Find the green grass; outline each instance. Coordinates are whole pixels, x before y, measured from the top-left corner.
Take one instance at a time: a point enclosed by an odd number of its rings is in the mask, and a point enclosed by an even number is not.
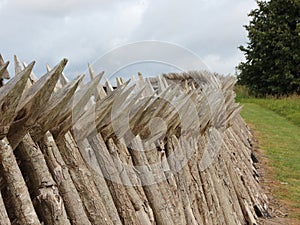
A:
[[[259,99],[253,98],[241,98],[237,99],[238,101],[246,103],[247,102],[255,103],[263,107],[271,110],[284,117],[293,123],[298,126],[300,126],[300,96],[290,96],[292,97],[278,98],[280,99],[272,98]]]
[[[300,208],[300,116],[299,118],[300,97],[296,97],[289,99],[254,99],[250,98],[244,99],[240,99],[240,101],[244,107],[241,114],[248,124],[250,124],[254,130],[259,142],[259,146],[265,153],[269,160],[270,165],[274,170],[275,179],[279,181],[281,184],[275,191],[276,195],[283,200],[287,200],[291,203],[293,207]],[[300,215],[291,215],[299,219],[300,219]]]

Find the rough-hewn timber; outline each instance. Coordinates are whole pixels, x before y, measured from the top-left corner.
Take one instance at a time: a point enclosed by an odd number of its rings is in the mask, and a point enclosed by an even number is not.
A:
[[[63,59],[53,70],[47,65],[47,73],[38,80],[32,72],[34,63],[22,65],[15,56],[15,75],[11,79],[7,71],[8,64],[0,55],[0,159],[1,169],[0,224],[72,224],[76,225],[97,224],[150,224],[202,224],[206,225],[227,224],[258,224],[259,217],[268,217],[268,200],[261,189],[255,165],[251,158],[252,150],[250,132],[239,114],[240,107],[234,102],[233,86],[235,81],[230,77],[222,77],[206,72],[193,72],[178,74],[170,74],[149,79],[144,79],[140,73],[137,82],[125,82],[118,77],[116,89],[106,79],[104,88],[100,82],[103,73],[96,75],[89,64],[89,70],[91,81],[85,85],[82,76],[70,82],[62,73],[67,61]],[[6,84],[3,79],[10,79]]]

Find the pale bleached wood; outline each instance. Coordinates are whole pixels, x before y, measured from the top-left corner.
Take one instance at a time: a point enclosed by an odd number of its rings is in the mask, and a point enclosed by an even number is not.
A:
[[[63,136],[56,137],[55,141],[61,153],[62,157],[69,169],[70,174],[73,181],[78,191],[86,210],[88,217],[92,224],[113,224],[105,208],[102,200],[100,196],[97,188],[92,178],[92,174],[88,168],[87,168],[78,148],[75,141],[70,133],[68,133]]]
[[[167,202],[169,209],[171,215],[175,224],[187,224],[186,219],[184,213],[184,209],[180,197],[176,192],[176,188],[169,184],[166,175],[170,171],[169,167],[168,162],[164,156],[164,151],[158,151],[158,150],[153,143],[149,144],[146,142],[144,142],[144,146],[145,154],[152,170],[153,175],[165,201]]]
[[[11,147],[6,137],[5,139],[0,140],[0,160],[3,172],[3,175],[6,181],[8,186],[11,193],[13,205],[17,218],[19,224],[28,224],[37,225],[41,223],[38,218],[32,203],[26,184],[24,180],[21,172],[19,168]]]
[[[242,185],[238,176],[234,170],[231,165],[233,163],[231,158],[230,155],[226,155],[229,153],[225,153],[223,157],[224,162],[227,170],[230,188],[230,189],[235,191],[231,191],[232,200],[233,204],[234,210],[237,215],[238,219],[241,220],[244,218],[244,208],[240,206],[242,202],[241,201],[240,203],[239,196],[243,196]],[[227,148],[228,152],[231,153],[230,149],[229,151],[227,144],[223,147]]]
[[[94,80],[93,80],[86,84],[81,87],[80,88],[78,92],[77,91],[74,97],[73,102],[71,102],[66,106],[68,111],[70,106],[70,109],[73,110],[73,116],[77,119],[85,112],[84,108],[85,106],[89,101],[91,97],[95,95],[96,89],[103,75],[101,72]]]
[[[88,63],[88,67],[90,78],[91,80],[95,79],[96,75],[91,65],[89,64]]]
[[[36,141],[43,137],[46,132],[52,128],[54,124],[56,124],[61,120],[60,113],[65,109],[65,105],[67,105],[74,95],[77,88],[80,82],[82,81],[83,77],[79,78],[79,79],[69,83],[69,84],[62,88],[57,92],[52,95],[50,99],[48,104],[41,110],[42,112],[34,125],[31,129],[31,133],[34,134],[35,138]]]
[[[30,75],[30,80],[31,84],[35,83],[38,79],[38,77],[34,74],[33,70]],[[26,68],[28,66],[27,63],[24,62],[22,63],[24,68]]]
[[[126,188],[129,188],[128,192],[132,202],[137,212],[138,216],[142,222],[142,224],[150,224],[148,223],[154,224],[155,222],[152,208],[150,206],[149,202],[143,189],[142,183],[140,179],[131,157],[129,157],[130,155],[128,148],[125,143],[123,139],[113,138],[115,146],[118,150],[116,152],[120,161],[121,161],[123,165],[121,168],[121,174],[125,173],[125,176],[120,176],[126,178],[122,181],[126,186]],[[127,183],[131,185],[126,185]]]
[[[240,179],[239,180],[240,184],[236,186],[240,193],[239,198],[240,203],[242,207],[244,215],[251,221],[254,217],[257,221],[257,217],[255,213],[252,209],[256,206],[258,211],[260,211],[262,215],[267,215],[265,204],[266,204],[267,200],[263,194],[257,195],[258,190],[262,193],[261,187],[255,178],[255,168],[249,155],[252,153],[248,146],[249,142],[248,145],[244,145],[241,150],[236,156],[235,161],[243,161],[244,163],[240,165],[240,169],[238,174]],[[241,130],[245,135],[247,131],[243,124],[241,127],[237,127],[237,124],[233,124],[235,125],[229,130],[230,140],[234,141],[230,146],[237,146],[239,142],[240,138],[237,136],[242,135],[234,130]],[[240,115],[235,119],[241,120]],[[245,139],[246,135],[242,138]],[[242,197],[243,201],[240,198]]]
[[[152,215],[152,209],[151,209],[147,200],[144,195],[140,195],[139,192],[142,189],[134,188],[134,186],[138,186],[137,185],[136,183],[132,183],[131,179],[129,177],[129,173],[130,171],[131,175],[135,174],[135,171],[130,170],[126,167],[130,166],[126,164],[126,162],[121,160],[120,158],[121,156],[120,151],[126,151],[125,147],[120,145],[116,145],[114,140],[113,139],[109,139],[107,143],[108,148],[109,152],[112,157],[115,166],[120,176],[122,184],[124,184],[126,192],[127,192],[130,200],[131,201],[136,213],[136,216],[140,223],[143,224],[151,225],[153,220]],[[138,184],[139,185],[141,185],[141,183]],[[133,164],[130,165],[133,166]]]
[[[208,225],[257,223],[259,216],[254,212],[258,210],[267,217],[266,205],[268,201],[260,189],[259,178],[255,175],[257,171],[251,159],[251,147],[249,143],[250,134],[239,115],[240,106],[236,104],[233,89],[235,79],[222,77],[206,72],[194,72],[175,73],[152,79],[143,78],[141,74],[133,86],[117,78],[117,90],[107,82],[105,91],[99,82],[104,73],[96,76],[89,65],[91,81],[86,84],[75,81],[62,80],[62,69],[52,82],[47,82],[54,70],[48,69],[49,74],[36,81],[29,79],[25,88],[25,79],[29,69],[23,70],[20,63],[16,62],[17,77],[0,88],[0,103],[6,103],[8,93],[13,93],[11,99],[18,100],[5,113],[0,124],[3,128],[1,134],[4,139],[9,126],[9,138],[12,143],[21,141],[20,149],[25,146],[27,150],[40,147],[45,156],[44,163],[41,154],[37,157],[29,156],[28,162],[32,166],[34,158],[39,159],[38,168],[43,165],[44,170],[34,171],[34,177],[44,171],[51,172],[63,200],[71,224],[203,224]],[[223,145],[214,145],[221,134],[223,134]],[[29,130],[33,141],[28,141],[24,136]],[[28,186],[33,193],[36,182],[32,182]],[[44,134],[49,130],[53,132],[54,140],[51,133]],[[21,163],[25,161],[23,156]]]
[[[71,101],[69,101],[64,110],[60,113],[58,117],[59,119],[57,123],[55,124],[51,130],[52,134],[56,137],[58,136],[62,136],[70,130],[72,126],[76,123],[78,119],[84,115],[86,111],[85,108],[86,104],[90,101],[91,98],[95,93],[97,87],[103,74],[101,74],[98,76],[93,80],[84,86],[77,92],[75,94]]]
[[[101,83],[100,82],[97,86],[96,90],[94,94],[94,97],[96,102],[100,100],[101,99],[103,99],[106,95],[106,93]],[[89,63],[88,65],[90,77],[91,80],[93,80],[98,76],[102,77],[99,79],[101,80],[104,74],[104,71],[101,71],[97,76],[95,73],[91,65]]]
[[[24,68],[23,68],[22,64],[16,55],[14,55],[14,67],[15,75],[16,75],[21,72]]]
[[[101,195],[101,198],[108,214],[114,225],[121,225],[122,223],[117,210],[116,205],[115,205],[111,194],[108,185],[102,172],[95,153],[93,149],[97,150],[97,147],[92,147],[96,143],[92,141],[90,142],[86,139],[80,143],[77,142],[78,146],[83,157],[90,167],[93,175],[95,184],[98,190]],[[85,150],[84,154],[83,150]],[[91,143],[92,145],[89,144]]]
[[[18,110],[20,110],[27,104],[33,100],[31,99],[37,98],[37,96],[43,95],[40,93],[46,94],[47,98],[43,99],[46,103],[50,97],[53,92],[53,90],[62,72],[67,63],[67,59],[64,59],[60,61],[60,62],[57,66],[43,76],[28,89],[28,91],[22,96],[22,100],[20,105],[18,106]],[[45,87],[46,85],[47,89]]]
[[[116,98],[113,103],[113,107],[111,113],[112,114],[105,117],[101,116],[101,121],[98,116],[97,120],[97,127],[99,131],[100,129],[104,139],[106,140],[113,136],[115,134],[117,134],[117,136],[121,136],[128,131],[128,124],[126,123],[119,123],[128,116],[131,108],[141,95],[143,89],[138,92],[133,98],[126,98],[130,95],[134,88],[134,86],[129,87],[127,88],[125,84],[124,89],[120,88],[121,93],[117,93]],[[125,124],[125,127],[121,126]]]
[[[7,70],[7,68],[9,64],[9,62],[5,62],[1,54],[0,55],[0,79],[10,79],[10,76]]]
[[[40,218],[43,223],[49,225],[66,225],[71,224],[67,217],[64,204],[62,198],[59,193],[57,186],[50,173],[43,155],[38,145],[34,142],[29,134],[26,134],[23,138],[18,147],[19,152],[22,158],[21,159],[27,162],[26,174],[30,174],[29,179],[31,188],[35,197],[36,201],[35,205]]]
[[[176,179],[176,184],[173,189],[180,197],[183,207],[187,224],[197,224],[197,220],[202,224],[204,223],[200,214],[204,214],[204,211],[199,212],[199,208],[191,204],[198,200],[192,196],[201,191],[199,190],[194,190],[194,192],[191,191],[192,187],[190,187],[194,184],[193,179],[196,179],[192,175],[189,168],[187,164],[181,166],[180,164],[185,161],[188,160],[185,155],[183,148],[180,144],[179,140],[178,140],[174,134],[169,139],[167,148],[168,156],[173,156],[168,159],[169,166],[173,173],[170,171],[168,176],[171,178]],[[190,154],[196,154],[193,152],[191,146],[184,146],[191,149]],[[182,169],[177,172],[178,168],[182,167]],[[204,202],[201,203],[204,204]]]
[[[8,132],[10,124],[14,119],[16,115],[17,107],[21,98],[23,90],[25,87],[26,83],[34,65],[33,61],[27,68],[17,75],[10,80],[5,86],[0,89],[0,103],[1,107],[0,128],[1,129],[0,138],[4,137]]]
[[[132,150],[129,150],[140,176],[140,178],[143,184],[143,188],[154,214],[156,223],[159,224],[175,224],[175,218],[173,218],[172,207],[167,201],[171,199],[166,199],[163,195],[164,190],[160,190],[160,186],[158,185],[153,173],[157,172],[152,170],[151,165],[149,164],[144,148],[140,139],[136,138],[137,139],[132,140]]]
[[[124,79],[123,81],[122,77],[118,77],[116,78],[117,86],[118,87],[122,87],[120,86],[124,85]]]
[[[69,83],[69,79],[63,74],[65,73],[61,73],[61,77],[60,75],[59,80],[61,82],[62,86],[65,86]]]
[[[192,178],[193,178],[193,184],[194,192],[192,192],[193,188],[190,192],[194,193],[189,195],[192,200],[192,205],[194,213],[195,216],[199,216],[200,221],[202,220],[204,225],[205,224],[214,224],[212,219],[211,210],[212,210],[209,205],[208,200],[209,196],[206,195],[206,190],[201,177],[201,173],[199,173],[199,163],[202,157],[204,150],[201,146],[201,148],[198,147],[205,143],[204,138],[205,137],[200,137],[194,145],[194,146],[189,150],[193,152],[191,157],[191,155],[188,156],[192,159],[188,163]],[[178,142],[175,140],[178,139],[174,137],[171,139],[173,139],[171,143],[170,144],[173,142],[172,146],[177,146],[177,148]],[[200,217],[198,213],[197,215],[197,210],[200,214]]]
[[[102,137],[99,134],[95,136],[89,136],[88,138],[89,142],[94,149],[97,160],[104,176],[107,180],[107,183],[111,193],[113,199],[118,211],[120,217],[124,224],[143,224],[138,219],[133,205],[119,175],[119,171],[118,171],[105,143]]]
[[[167,98],[170,96],[167,96],[169,91],[170,91],[171,87],[168,87],[170,88],[164,90],[158,97],[159,98],[149,98],[144,102],[141,103],[143,104],[138,104],[134,110],[133,108],[133,112],[135,112],[130,119],[130,123],[131,123],[133,127],[138,127],[137,123],[144,124],[142,123],[147,124],[147,122],[142,122],[148,120],[149,123],[149,114],[147,117],[147,111],[152,113],[151,114],[150,119],[157,115],[161,112],[166,109],[167,105],[170,105],[169,101],[171,101],[171,99]]]
[[[40,108],[46,104],[51,96],[52,92],[63,69],[68,60],[64,59],[51,71],[45,75],[32,85],[29,89],[22,97],[18,106],[16,110],[18,115],[15,121],[11,125],[7,136],[13,150],[20,142],[29,129],[36,121],[40,112]]]
[[[6,209],[6,208],[3,201],[2,195],[0,192],[0,225],[11,225],[11,223],[8,216]]]
[[[100,99],[102,99],[106,97],[107,95],[107,93],[106,93],[102,84],[99,84],[97,88],[98,94],[96,100],[97,101]],[[104,72],[103,73],[104,75]]]
[[[69,83],[69,79],[65,76],[63,72],[62,72],[60,77],[59,78],[58,83],[56,88],[59,89],[64,86],[68,84]],[[47,72],[51,71],[51,68],[49,64],[46,64],[46,68]]]
[[[55,180],[59,190],[64,202],[68,217],[71,223],[77,225],[84,224],[91,225],[85,210],[83,203],[75,186],[72,180],[70,175],[69,170],[61,155],[57,146],[50,132],[48,132],[44,137],[44,138],[39,140],[38,143],[41,149],[45,156],[45,159],[52,175]]]
[[[106,77],[105,85],[106,89],[106,93],[109,94],[112,92],[113,92],[113,87],[108,79]]]
[[[10,79],[10,76],[7,70],[7,68],[9,64],[9,62],[5,62],[4,64],[4,61],[2,65],[0,62],[0,79]]]
[[[15,75],[16,75],[21,72],[24,68],[23,64],[20,61],[16,55],[14,55],[14,67]],[[27,81],[26,86],[24,89],[23,94],[32,86],[32,83],[30,77]]]
[[[123,98],[123,94],[126,95],[126,92],[124,93],[122,91],[126,86],[127,85],[125,82],[124,86],[118,88],[108,95],[103,98],[98,99],[95,106],[88,107],[87,110],[83,110],[83,113],[79,116],[81,117],[76,120],[76,124],[73,127],[73,132],[75,135],[77,140],[81,141],[82,140],[87,137],[90,133],[94,132],[98,132],[94,129],[100,130],[104,127],[109,126],[111,120],[109,119],[110,117],[112,107],[116,98],[118,98],[122,93]],[[130,93],[131,89],[130,88],[127,92]]]

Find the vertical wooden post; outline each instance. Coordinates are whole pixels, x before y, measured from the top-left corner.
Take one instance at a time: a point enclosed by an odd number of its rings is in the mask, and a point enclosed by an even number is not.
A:
[[[13,198],[13,202],[16,214],[17,215],[19,224],[26,224],[39,225],[40,223],[34,208],[25,182],[14,155],[13,150],[9,144],[8,140],[5,138],[0,141],[0,160],[3,171],[3,174]]]

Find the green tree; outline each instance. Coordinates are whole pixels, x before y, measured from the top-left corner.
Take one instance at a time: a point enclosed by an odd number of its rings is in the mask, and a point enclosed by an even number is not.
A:
[[[260,96],[271,95],[287,95],[292,93],[296,93],[300,94],[300,0],[271,0],[269,1],[257,1],[258,8],[251,11],[249,15],[251,18],[250,24],[245,26],[248,33],[249,41],[246,46],[239,46],[240,50],[245,53],[246,61],[241,63],[237,67],[239,71],[238,78],[238,83],[247,86],[253,94]]]

